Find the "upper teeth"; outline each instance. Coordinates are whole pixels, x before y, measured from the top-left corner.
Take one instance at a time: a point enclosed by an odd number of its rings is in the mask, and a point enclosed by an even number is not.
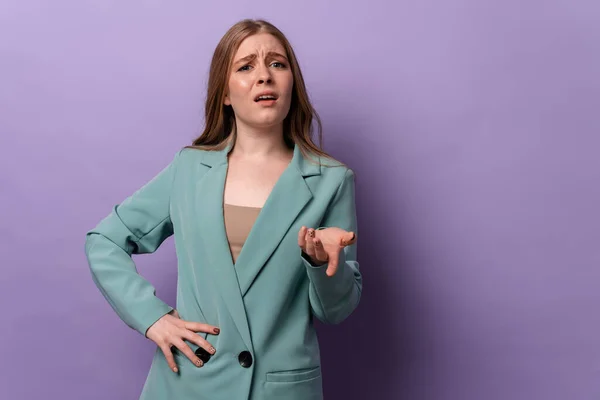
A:
[[[262,95],[257,98],[257,100],[270,99],[275,99],[275,96],[271,95]]]

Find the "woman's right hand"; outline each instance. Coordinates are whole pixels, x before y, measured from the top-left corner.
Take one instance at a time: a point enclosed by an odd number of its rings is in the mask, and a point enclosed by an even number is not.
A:
[[[195,332],[204,332],[214,334],[219,334],[220,330],[214,326],[202,323],[187,321],[180,319],[177,310],[173,310],[156,321],[147,331],[145,336],[154,342],[162,351],[167,361],[170,368],[177,373],[178,371],[171,348],[173,346],[187,356],[194,365],[200,367],[204,364],[195,354],[192,350],[184,341],[184,339],[197,345],[203,348],[212,355],[215,354],[215,348],[207,341]]]

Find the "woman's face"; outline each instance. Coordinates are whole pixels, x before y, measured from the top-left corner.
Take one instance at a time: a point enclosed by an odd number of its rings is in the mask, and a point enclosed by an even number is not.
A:
[[[252,127],[266,128],[280,125],[287,115],[290,107],[293,84],[293,77],[284,47],[273,35],[266,33],[260,33],[247,38],[242,42],[234,56],[228,84],[228,88],[224,104],[232,106],[237,121]],[[267,96],[261,98],[263,94]]]

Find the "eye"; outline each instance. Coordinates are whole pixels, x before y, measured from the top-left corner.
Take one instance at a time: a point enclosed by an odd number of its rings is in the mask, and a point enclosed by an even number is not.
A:
[[[246,65],[242,66],[242,67],[237,70],[239,71],[248,71],[251,66],[249,65]]]
[[[278,68],[285,68],[285,65],[283,63],[279,62],[275,62],[271,64],[273,66],[278,65],[277,69]]]

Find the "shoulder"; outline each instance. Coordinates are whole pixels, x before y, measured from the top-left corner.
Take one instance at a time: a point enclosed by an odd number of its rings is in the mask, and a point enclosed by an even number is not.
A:
[[[310,158],[310,167],[307,167],[309,161],[305,161],[304,175],[310,187],[324,196],[328,197],[335,196],[341,192],[346,192],[349,188],[352,192],[354,186],[355,174],[351,168],[342,162],[334,158],[319,156]]]
[[[197,173],[204,169],[208,170],[209,168],[204,165],[205,163],[204,159],[207,157],[207,151],[193,148],[183,147],[178,150],[173,156],[169,166],[172,172],[173,179],[177,181],[192,173]]]
[[[338,166],[336,167],[323,167],[321,171],[321,175],[323,179],[327,182],[327,184],[335,187],[339,189],[340,188],[345,185],[354,184],[355,176],[354,171],[346,166]]]
[[[182,148],[175,154],[174,163],[177,165],[183,165],[187,167],[194,165],[198,166],[204,164],[211,166],[214,164],[218,164],[219,158],[218,151],[214,151],[195,148],[186,146]]]
[[[179,161],[188,161],[192,159],[196,160],[201,159],[206,155],[207,151],[205,150],[189,147],[183,147],[177,152],[176,157]]]
[[[337,187],[347,181],[354,181],[355,177],[355,173],[351,168],[340,161],[333,158],[320,157],[319,160],[321,167],[320,169],[322,177],[331,182],[332,183],[337,183]]]

